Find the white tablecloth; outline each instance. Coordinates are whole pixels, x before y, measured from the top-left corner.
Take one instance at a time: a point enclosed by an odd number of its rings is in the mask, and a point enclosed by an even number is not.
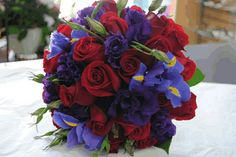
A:
[[[31,112],[43,105],[41,95],[42,89],[42,85],[29,80],[30,72],[37,73],[35,74],[42,73],[42,60],[38,60],[32,61],[10,63],[4,63],[0,64],[0,157],[78,157],[87,157],[88,153],[81,147],[77,147],[69,151],[65,146],[60,146],[44,151],[43,148],[48,145],[51,139],[48,138],[36,140],[33,137],[54,129],[51,124],[51,120],[49,114],[38,126],[38,132],[35,126],[31,127],[34,120],[30,115]],[[235,147],[236,143],[236,85],[217,84],[209,83],[202,83],[191,90],[198,95],[198,104],[197,115],[194,120],[188,121],[174,122],[177,127],[177,133],[173,140],[170,151],[170,157],[231,157],[236,156],[236,151]],[[146,150],[136,152],[134,156],[139,157],[147,156],[150,157],[164,157],[165,155],[163,151],[155,148],[151,148]],[[111,157],[119,157],[123,156],[123,152],[118,155],[111,155]]]

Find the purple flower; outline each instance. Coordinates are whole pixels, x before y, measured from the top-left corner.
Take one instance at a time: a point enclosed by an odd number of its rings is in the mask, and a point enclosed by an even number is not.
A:
[[[86,20],[85,21],[85,17],[90,17],[94,9],[94,7],[88,7],[86,8],[85,8],[77,12],[77,14],[76,18],[72,19],[72,21],[80,24],[84,26],[89,27],[89,26]],[[100,18],[104,12],[101,8],[96,15],[95,20],[99,21]]]
[[[71,54],[65,54],[61,55],[58,61],[57,74],[57,76],[61,83],[67,86],[69,86],[75,83],[80,79],[83,70],[83,66],[80,64],[76,63],[73,59]]]
[[[85,144],[85,148],[89,150],[95,150],[100,149],[102,142],[104,138],[103,136],[98,136],[93,134],[91,130],[83,123],[79,122],[79,120],[71,116],[55,111],[53,116],[53,120],[57,125],[63,129],[70,129],[70,130],[67,136],[67,145],[70,149],[71,148],[79,144]]]
[[[48,73],[45,78],[43,80],[43,86],[44,84],[43,91],[43,97],[44,103],[48,104],[59,99],[58,93],[58,89],[57,85],[56,85],[47,79],[52,75],[48,75]]]
[[[64,105],[60,105],[58,109],[56,110],[59,112],[63,113],[67,115],[69,115],[77,119],[81,122],[82,122],[88,119],[90,115],[89,108],[87,106],[83,106],[76,104],[75,104],[70,107],[65,107]]]
[[[122,115],[124,119],[128,121],[137,125],[143,126],[147,124],[150,120],[151,116],[156,113],[159,109],[159,103],[157,102],[156,95],[150,90],[146,88],[137,88],[133,91],[126,90],[122,90],[118,92],[114,101],[111,105],[109,109],[108,114],[113,117],[116,117]]]
[[[159,144],[160,144],[171,138],[171,137],[175,135],[176,131],[176,127],[172,122],[170,118],[169,119],[168,111],[164,109],[161,109],[159,112],[152,116],[151,121],[151,135],[156,138],[157,138]]]
[[[169,64],[163,63],[165,62],[158,61],[154,64],[152,68],[147,71],[147,66],[141,63],[139,71],[134,75],[130,82],[129,89],[132,90],[140,86],[143,86],[155,89],[156,92],[165,94],[166,98],[170,100],[172,105],[174,108],[179,107],[181,107],[182,103],[182,102],[186,102],[190,99],[191,95],[190,89],[188,85],[184,80],[181,74],[182,70],[183,72],[183,67],[176,59],[171,53],[167,53],[167,55],[171,61]]]
[[[152,31],[151,30],[151,26],[149,22],[146,18],[144,13],[141,13],[135,10],[133,10],[127,9],[127,12],[125,16],[124,17],[127,22],[129,27],[128,28],[128,32],[127,30],[126,37],[127,37],[129,42],[134,41],[142,42],[142,43],[146,41],[149,37]]]
[[[54,31],[51,35],[50,45],[49,46],[51,52],[52,53],[48,54],[47,59],[50,59],[56,56],[61,53],[65,52],[69,52],[71,47],[70,39],[63,35],[63,34],[56,31]]]
[[[128,47],[128,42],[126,38],[123,35],[119,34],[114,34],[110,36],[106,39],[105,43],[105,54],[107,58],[109,63],[110,63],[113,68],[119,68],[120,66],[119,62],[121,55]]]

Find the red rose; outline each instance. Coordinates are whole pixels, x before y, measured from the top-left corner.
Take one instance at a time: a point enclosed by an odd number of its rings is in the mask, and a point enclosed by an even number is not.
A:
[[[44,53],[43,66],[45,74],[46,73],[51,73],[49,74],[56,72],[56,71],[58,64],[58,60],[60,56],[60,54],[59,54],[55,57],[52,58],[48,60],[47,57],[47,56],[50,52],[47,50],[45,50]]]
[[[69,107],[76,103],[80,105],[90,105],[94,103],[96,98],[89,93],[85,88],[83,88],[80,82],[77,82],[76,84],[69,87],[67,87],[63,85],[60,86],[59,95],[61,102],[62,100],[63,105]]]
[[[118,16],[117,13],[111,12],[107,12],[103,14],[100,19],[100,22],[103,24],[107,31],[115,33],[119,32],[123,34],[124,36],[125,34],[128,29],[128,25],[126,21]]]
[[[110,66],[106,64],[102,61],[94,61],[91,63],[85,68],[81,78],[82,84],[82,86],[86,88],[92,95],[99,97],[112,96],[119,90],[120,86],[120,80],[118,76],[115,73]]]
[[[104,60],[104,49],[102,45],[97,42],[96,43],[96,39],[92,37],[83,37],[77,42],[74,48],[73,57],[74,60],[80,62],[85,62],[89,63],[95,60]]]
[[[173,48],[171,52],[176,53],[179,51],[184,50],[184,48],[189,42],[189,38],[187,34],[186,34],[181,26],[177,24],[173,24],[171,28],[169,28],[167,33],[166,35],[169,39],[171,43]]]
[[[189,120],[195,117],[195,111],[197,108],[196,99],[196,95],[192,93],[190,100],[187,102],[183,103],[181,107],[173,108],[170,103],[169,105],[168,103],[167,107],[170,112],[170,114],[173,119],[180,120]]]
[[[113,124],[115,123],[113,122],[115,121],[111,120],[108,121],[106,116],[104,112],[98,107],[94,105],[94,106],[91,107],[90,110],[91,119],[90,120],[87,124],[88,127],[91,128],[92,132],[96,135],[100,136],[104,136],[108,134],[108,133],[111,129]]]
[[[145,45],[150,48],[159,50],[164,52],[168,52],[169,51],[173,53],[175,52],[172,50],[176,49],[173,47],[173,45],[169,39],[170,38],[168,38],[165,36],[161,35],[157,35],[146,42]]]
[[[71,34],[72,30],[70,26],[65,24],[60,24],[57,29],[57,31],[61,33],[66,36],[66,37],[71,38]]]
[[[190,80],[193,76],[195,72],[197,67],[196,66],[195,62],[190,59],[186,57],[185,56],[182,52],[178,52],[176,58],[177,56],[177,60],[184,66],[184,71],[182,73],[183,76],[185,81],[186,81]]]
[[[105,2],[102,7],[103,10],[107,12],[110,11],[117,13],[118,10],[117,9],[116,2],[113,0],[102,0],[102,2]],[[97,4],[97,2],[93,3],[93,6],[96,6]]]
[[[130,51],[126,51],[121,57],[120,62],[121,67],[118,72],[119,76],[127,83],[129,83],[129,82],[133,75],[137,74],[136,73],[139,69],[141,61],[138,59],[136,54],[140,52],[137,52],[133,50],[128,50]]]
[[[145,13],[144,10],[141,10],[143,9],[135,5],[131,7],[130,10],[135,10],[142,13]]]
[[[160,17],[155,14],[156,13],[151,12],[149,14],[148,12],[147,18],[150,22],[152,29],[152,37],[156,36],[157,35],[164,35],[168,30],[170,27],[170,25],[174,23],[172,19],[168,19],[166,16],[162,16]]]
[[[147,125],[135,128],[130,134],[129,133],[128,139],[137,141],[142,140],[143,140],[149,137],[150,135],[151,124],[149,122]]]
[[[157,139],[156,139],[149,137],[143,140],[135,141],[135,144],[134,144],[136,148],[142,149],[150,147],[155,145],[156,143],[157,145]]]

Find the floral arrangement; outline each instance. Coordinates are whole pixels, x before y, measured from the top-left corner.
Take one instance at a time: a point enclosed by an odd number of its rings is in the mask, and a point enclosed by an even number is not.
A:
[[[196,85],[205,78],[192,60],[184,55],[185,51],[184,47],[188,44],[188,38],[182,27],[164,15],[165,7],[161,7],[162,0],[153,0],[147,13],[138,6],[126,7],[127,0],[120,0],[116,3],[112,0],[102,0],[96,2],[91,6],[79,11],[76,17],[60,25],[51,35],[50,50],[45,50],[43,65],[46,74],[36,74],[33,80],[43,84],[43,99],[47,106],[38,109],[31,114],[37,117],[36,124],[40,122],[47,111],[51,112],[52,122],[57,129],[37,137],[54,136],[55,138],[47,148],[64,143],[70,148],[83,144],[87,150],[95,151],[90,156],[97,157],[103,152],[112,153],[117,153],[120,147],[130,154],[134,156],[134,150],[154,146],[162,148],[168,151],[171,140],[177,130],[171,120],[190,120],[195,116],[196,104],[196,96],[190,91],[190,87]],[[158,9],[158,14],[153,12]]]

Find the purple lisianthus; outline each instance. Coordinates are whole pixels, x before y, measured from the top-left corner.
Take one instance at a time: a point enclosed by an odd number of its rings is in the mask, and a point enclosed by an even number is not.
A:
[[[75,83],[80,79],[83,70],[83,66],[80,64],[76,63],[73,59],[71,54],[65,54],[61,55],[58,61],[57,73],[57,77],[63,85],[69,86]]]
[[[89,26],[86,20],[85,21],[85,17],[90,17],[94,9],[94,7],[88,7],[86,8],[85,8],[77,12],[77,16],[73,19],[71,20],[74,22],[80,24],[84,26],[89,27]],[[101,8],[96,15],[96,17],[94,19],[98,21],[99,21],[100,18],[104,12]]]
[[[124,17],[128,24],[128,30],[126,34],[126,36],[129,42],[134,41],[142,42],[142,43],[146,41],[149,37],[152,31],[151,26],[148,20],[146,19],[145,14],[138,11],[134,10],[127,9],[126,14]]]
[[[47,74],[45,78],[43,80],[43,86],[44,84],[43,91],[43,97],[44,103],[48,104],[59,99],[58,93],[58,89],[57,85],[48,80],[49,76],[50,77],[52,76]]]
[[[77,119],[81,122],[82,122],[88,119],[90,115],[89,108],[90,107],[85,106],[77,105],[79,104],[75,104],[70,107],[65,107],[64,105],[60,105],[58,109],[56,110],[59,112],[63,113],[67,115],[69,115]]]
[[[146,88],[137,88],[133,91],[126,90],[122,90],[118,92],[114,101],[111,105],[109,109],[108,114],[113,117],[116,117],[122,115],[124,120],[133,123],[137,125],[142,126],[146,125],[150,120],[151,116],[156,113],[159,109],[159,104],[157,100],[156,95],[148,89]]]
[[[119,68],[120,66],[119,62],[121,55],[128,47],[128,42],[126,38],[123,35],[119,34],[114,34],[108,37],[107,38],[105,42],[105,54],[107,58],[109,63],[110,63],[113,68]]]
[[[151,135],[157,139],[159,144],[161,144],[175,135],[176,131],[176,127],[172,122],[168,114],[168,111],[164,109],[162,109],[154,115],[152,116],[151,121]]]
[[[56,56],[61,53],[65,52],[69,52],[71,47],[70,39],[61,33],[60,33],[56,31],[55,31],[51,34],[51,38],[49,46],[50,50],[50,52],[52,53],[48,54],[47,59],[50,59]]]

